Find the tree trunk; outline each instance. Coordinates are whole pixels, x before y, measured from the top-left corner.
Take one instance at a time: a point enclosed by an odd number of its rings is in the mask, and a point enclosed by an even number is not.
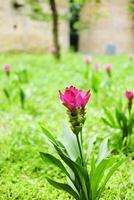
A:
[[[55,0],[49,0],[52,13],[53,30],[53,39],[54,47],[56,48],[56,52],[55,55],[57,59],[60,59],[60,50],[59,39],[58,24],[58,14]]]

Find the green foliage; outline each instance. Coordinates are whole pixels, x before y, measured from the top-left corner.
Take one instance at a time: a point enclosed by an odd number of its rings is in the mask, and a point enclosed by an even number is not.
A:
[[[8,100],[10,101],[10,95],[9,88],[3,88],[3,91]]]
[[[133,20],[134,20],[134,0],[131,0],[130,3],[129,7],[129,11],[131,15]]]
[[[42,5],[40,1],[36,0],[38,1],[32,0],[25,0],[25,6],[29,5],[31,9],[31,12],[28,13],[28,15],[31,19],[41,21],[48,21],[52,19],[51,14],[50,14],[47,12],[46,12],[44,8],[45,8],[45,4]]]
[[[96,71],[92,69],[92,65],[90,64],[86,64],[83,78],[84,80],[83,79],[83,83],[82,87],[85,89],[88,89],[89,88],[89,84],[90,82],[90,87],[92,90],[93,91],[96,93],[97,93],[100,87],[101,80],[100,79],[100,75],[99,71]]]
[[[57,155],[55,154],[51,145],[45,145],[45,140],[44,135],[40,130],[38,125],[41,121],[44,127],[48,127],[60,141],[61,137],[60,132],[62,122],[66,122],[65,115],[63,112],[63,108],[60,104],[57,94],[59,89],[62,90],[68,85],[74,85],[80,88],[83,80],[83,74],[84,70],[83,63],[83,55],[79,54],[63,53],[61,62],[57,62],[48,54],[43,52],[42,54],[22,53],[0,54],[0,65],[3,66],[3,63],[10,63],[12,67],[10,79],[14,82],[12,86],[13,88],[19,80],[15,72],[21,71],[24,66],[27,70],[28,74],[28,82],[23,86],[27,95],[25,110],[22,110],[20,106],[19,95],[9,104],[2,89],[8,86],[8,79],[1,69],[0,72],[0,122],[1,126],[0,131],[0,200],[12,200],[16,199],[23,200],[50,200],[54,199],[61,200],[74,200],[67,194],[50,186],[45,177],[49,177],[64,184],[66,181],[65,176],[58,167],[52,164],[48,165],[45,161],[45,166],[38,152],[48,152],[61,161]],[[100,68],[99,75],[101,79],[101,84],[97,94],[92,92],[86,115],[88,119],[85,124],[85,130],[83,133],[84,140],[91,146],[91,138],[97,134],[97,140],[93,139],[93,150],[89,157],[91,158],[93,152],[96,162],[97,148],[104,136],[109,134],[114,136],[116,131],[108,130],[100,120],[103,114],[101,111],[102,102],[112,114],[117,101],[117,98],[124,94],[124,89],[131,88],[133,85],[133,80],[134,68],[129,66],[128,55],[119,55],[117,56],[95,56],[93,59],[94,64],[99,61],[101,65],[111,62],[113,64],[113,68],[111,82],[111,87],[108,86],[107,82],[107,77],[102,67]],[[130,200],[134,200],[134,190],[133,177],[134,162],[130,159],[124,163],[110,179],[107,183],[105,189],[101,195],[101,200],[117,200],[121,199]],[[88,170],[90,171],[91,162],[89,158]],[[87,144],[84,144],[84,149],[88,149]],[[15,93],[13,92],[11,97],[15,97]],[[120,152],[119,156],[122,160],[122,155]],[[131,141],[133,144],[134,138],[133,136]],[[65,139],[64,140],[69,143],[69,140]]]
[[[44,133],[52,143],[56,151],[60,158],[61,158],[62,162],[58,159],[50,154],[46,153],[41,153],[41,156],[45,162],[48,161],[49,163],[54,165],[58,167],[66,176],[68,181],[67,183],[63,183],[57,182],[49,178],[47,178],[47,179],[50,184],[58,189],[63,190],[67,192],[71,195],[77,200],[95,200],[100,199],[101,195],[104,190],[106,184],[110,178],[113,174],[124,161],[123,159],[121,160],[117,160],[114,158],[106,158],[107,156],[107,147],[108,139],[106,138],[100,146],[100,150],[98,156],[97,163],[92,157],[90,176],[87,168],[85,164],[84,165],[84,166],[81,165],[82,161],[79,161],[82,159],[79,153],[75,149],[76,155],[75,160],[72,160],[72,156],[69,156],[68,152],[71,152],[71,155],[73,155],[74,150],[71,149],[72,145],[66,145],[66,148],[65,146],[66,140],[65,140],[61,143],[55,138],[53,138],[53,134],[44,128],[42,128],[42,129]],[[72,137],[74,134],[69,131],[68,135],[66,129],[65,134]],[[89,151],[93,151],[92,150],[92,149],[88,150],[88,155],[85,157],[89,157]],[[90,142],[93,144],[95,140],[95,138]],[[78,141],[75,141],[74,146],[76,146],[77,142]],[[72,142],[70,137],[70,140],[67,138],[69,142]],[[64,166],[65,164],[67,167],[67,171]]]
[[[89,81],[91,82],[91,87],[93,91],[97,93],[99,89],[100,84],[100,80],[99,73],[92,72],[91,76]]]
[[[81,7],[85,5],[87,3],[93,2],[96,3],[101,3],[101,0],[73,0],[73,2],[81,6]]]
[[[130,145],[131,140],[130,138],[132,137],[134,125],[134,115],[133,111],[131,112],[129,112],[128,108],[127,110],[122,108],[122,104],[121,101],[116,105],[115,109],[115,113],[114,114],[105,107],[103,107],[104,112],[106,117],[102,117],[103,122],[107,125],[114,129],[120,130],[122,144],[122,148],[123,148],[125,152],[131,151],[131,143]]]
[[[26,96],[24,88],[24,85],[28,83],[28,73],[26,69],[24,68],[21,69],[17,71],[16,70],[15,77],[12,73],[11,71],[10,76],[6,77],[9,79],[5,80],[9,83],[6,83],[6,87],[3,88],[3,93],[4,91],[5,96],[9,102],[9,105],[11,105],[13,101],[19,97],[19,100],[22,108],[24,109],[25,102],[26,100]]]
[[[20,100],[22,108],[24,109],[25,101],[26,95],[25,97],[24,89],[23,91],[22,87],[20,87],[19,92],[20,96]]]

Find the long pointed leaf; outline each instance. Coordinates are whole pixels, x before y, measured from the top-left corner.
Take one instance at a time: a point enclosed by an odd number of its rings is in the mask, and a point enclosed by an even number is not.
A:
[[[41,126],[43,132],[51,142],[56,144],[57,142],[55,138],[51,132],[45,128],[46,127]]]
[[[113,127],[116,127],[115,119],[114,118],[112,114],[111,115],[111,111],[110,113],[106,107],[103,107],[103,109],[105,113],[105,114],[109,120],[111,122],[109,123],[113,125]]]
[[[101,119],[102,119],[104,123],[112,128],[114,127],[106,118],[102,117]]]
[[[101,161],[107,157],[108,153],[108,138],[105,138],[102,142],[100,146],[99,153],[97,161],[97,164],[101,162]]]
[[[88,197],[90,200],[91,189],[89,178],[87,170],[83,167],[74,162],[61,151],[60,148],[59,149],[56,145],[55,148],[57,151],[62,160],[71,168],[75,175],[75,184],[76,188],[80,187],[80,184],[83,190],[85,195],[85,199],[88,200]]]
[[[96,165],[94,155],[91,160],[91,164],[90,177],[90,182],[92,183],[93,176],[95,169]]]
[[[71,188],[72,187],[67,184],[60,183],[52,180],[53,179],[47,178],[47,181],[53,186],[58,189],[63,190],[67,192],[71,195],[77,200],[79,200],[79,197],[78,194]]]
[[[48,162],[56,166],[62,170],[62,172],[63,172],[69,177],[71,176],[69,174],[60,160],[54,157],[54,156],[47,153],[40,152],[40,154],[42,158],[45,162]]]
[[[119,168],[122,163],[126,161],[123,159],[124,160],[117,161],[116,164],[113,165],[110,169],[103,182],[101,185],[99,190],[98,191],[97,197],[101,197],[100,196],[104,189],[106,184],[115,171]]]
[[[90,156],[92,151],[93,145],[95,143],[97,136],[98,135],[95,135],[92,137],[91,138],[88,145],[87,157],[86,160],[88,160]]]
[[[114,162],[115,160],[115,158],[110,158],[112,159],[105,159],[101,161],[94,171],[94,174],[93,172],[91,181],[92,191],[92,195],[93,199],[95,199],[97,194],[97,189],[98,191],[99,185],[100,183],[103,178],[106,171],[107,170],[109,169]]]
[[[62,140],[65,147],[68,153],[68,154],[72,160],[76,161],[78,157],[80,157],[79,149],[78,146],[77,142],[76,137],[74,134],[74,132],[73,134],[65,124],[63,133],[64,135]]]

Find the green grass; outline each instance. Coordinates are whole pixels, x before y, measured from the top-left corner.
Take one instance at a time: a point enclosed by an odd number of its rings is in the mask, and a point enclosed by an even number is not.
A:
[[[59,100],[58,93],[59,90],[63,90],[66,86],[73,85],[80,88],[83,87],[83,75],[85,67],[83,63],[83,57],[79,54],[72,54],[68,53],[63,55],[61,62],[57,62],[51,55],[17,54],[0,54],[0,63],[1,67],[5,63],[10,63],[12,67],[11,75],[9,80],[1,69],[0,72],[0,144],[0,200],[50,200],[55,199],[59,200],[70,199],[68,195],[51,187],[45,180],[45,176],[50,175],[50,176],[64,181],[64,177],[55,169],[46,165],[41,159],[39,153],[41,151],[50,151],[47,144],[46,146],[45,138],[40,128],[40,123],[42,123],[56,135],[60,135],[64,123],[68,123],[66,112]],[[126,101],[123,94],[126,89],[133,89],[134,83],[134,66],[130,66],[129,60],[126,55],[124,55],[111,57],[103,56],[93,58],[93,63],[98,62],[102,64],[107,63],[113,63],[113,68],[111,84],[110,87],[107,75],[102,66],[99,73],[101,84],[98,94],[92,93],[91,99],[87,107],[87,120],[85,126],[84,138],[87,140],[92,135],[96,133],[102,138],[108,134],[108,128],[105,127],[101,120],[102,112],[102,105],[107,106],[112,111],[120,97],[123,99],[124,105]],[[130,159],[125,163],[123,164],[110,180],[107,185],[105,191],[101,200],[134,200],[134,162]],[[22,85],[27,95],[25,109],[21,109],[20,102],[18,96],[18,88],[16,84],[17,77],[16,72],[23,68],[26,68],[28,72],[29,82]],[[14,81],[11,92],[12,92],[12,98],[10,104],[3,93],[3,88],[9,84],[9,81]],[[88,86],[90,89],[90,81]]]

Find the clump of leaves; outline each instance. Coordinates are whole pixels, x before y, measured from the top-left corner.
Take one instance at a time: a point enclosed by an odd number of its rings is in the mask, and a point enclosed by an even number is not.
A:
[[[60,171],[65,175],[66,179],[66,183],[60,182],[55,181],[48,177],[46,177],[48,182],[53,186],[58,189],[63,190],[67,192],[77,200],[99,200],[105,188],[105,186],[108,181],[113,174],[124,161],[124,159],[119,160],[115,157],[109,157],[107,149],[108,138],[105,139],[100,146],[100,150],[97,159],[94,154],[91,156],[92,149],[93,145],[96,140],[96,135],[90,141],[89,146],[86,153],[83,149],[83,137],[82,130],[85,120],[86,120],[85,115],[85,106],[89,99],[90,95],[90,91],[85,93],[81,90],[79,90],[72,86],[68,87],[65,91],[63,95],[60,91],[60,98],[64,105],[68,110],[68,114],[70,121],[71,126],[71,130],[65,127],[63,137],[60,139],[56,138],[51,132],[42,127],[42,129],[47,138],[50,142],[57,153],[58,157],[53,156],[52,154],[40,152],[41,156],[44,161],[59,168]],[[91,164],[89,169],[88,167],[89,159]]]
[[[94,136],[89,143],[89,146],[85,161],[85,166],[81,166],[81,160],[77,141],[74,135],[68,130],[64,131],[64,143],[62,140],[62,143],[51,133],[43,127],[42,129],[45,134],[49,140],[51,142],[59,157],[59,159],[51,154],[41,152],[41,156],[44,161],[50,164],[59,168],[62,173],[66,176],[67,182],[65,183],[58,182],[50,178],[46,177],[50,184],[58,189],[64,190],[74,197],[77,200],[96,200],[100,198],[105,188],[106,184],[110,178],[118,168],[124,161],[123,159],[119,159],[116,157],[107,157],[107,138],[101,143],[99,154],[96,160],[94,155],[90,157],[95,139]],[[90,158],[90,171],[87,167],[88,162],[89,158]]]
[[[108,108],[104,107],[103,108],[105,116],[103,117],[102,118],[103,122],[108,126],[112,128],[113,131],[117,130],[120,136],[121,137],[117,137],[118,139],[117,143],[118,143],[119,146],[115,146],[114,148],[118,148],[117,151],[119,150],[123,150],[126,155],[130,150],[131,152],[131,138],[133,133],[134,125],[134,113],[132,109],[131,111],[131,113],[127,107],[123,108],[122,102],[120,100],[115,109],[115,112],[111,112]]]

